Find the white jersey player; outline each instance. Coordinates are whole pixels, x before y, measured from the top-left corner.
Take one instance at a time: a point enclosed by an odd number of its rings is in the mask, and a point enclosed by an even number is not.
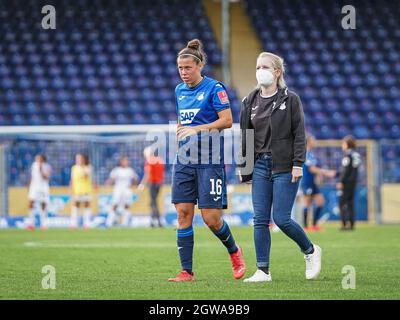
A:
[[[29,204],[29,221],[27,227],[28,230],[33,230],[35,227],[35,210],[34,206],[36,202],[40,204],[40,222],[42,229],[47,229],[46,217],[47,219],[47,207],[49,200],[49,195],[50,191],[49,186],[49,181],[51,174],[51,167],[46,161],[46,156],[40,154],[35,157],[35,161],[31,167],[31,176],[29,186],[29,192],[28,196]]]
[[[108,183],[114,183],[114,186],[112,200],[112,206],[106,221],[106,226],[111,227],[114,223],[115,217],[115,213],[118,207],[122,209],[122,225],[127,226],[129,219],[130,214],[129,212],[129,208],[132,202],[133,192],[132,188],[133,184],[137,184],[139,182],[139,178],[137,174],[129,165],[129,160],[126,156],[120,159],[120,165],[116,167],[111,171],[110,176]]]

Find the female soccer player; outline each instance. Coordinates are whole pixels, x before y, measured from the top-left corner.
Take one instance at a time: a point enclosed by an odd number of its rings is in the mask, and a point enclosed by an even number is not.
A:
[[[253,276],[244,280],[246,282],[260,282],[272,280],[269,270],[269,261],[271,241],[270,232],[268,226],[270,222],[272,209],[275,224],[290,238],[297,243],[304,255],[306,266],[305,279],[314,279],[319,275],[321,267],[321,248],[311,242],[303,230],[290,216],[302,174],[302,166],[305,160],[306,148],[305,130],[303,109],[299,96],[288,89],[284,80],[284,64],[282,58],[272,53],[264,52],[258,56],[256,64],[256,77],[259,85],[242,102],[240,121],[242,132],[242,154],[248,158],[254,154],[255,163],[253,173],[242,178],[242,182],[252,180],[252,196],[254,211],[254,239],[256,252],[257,270]],[[247,132],[250,128],[254,130],[254,149],[247,145]]]
[[[236,244],[228,225],[222,218],[222,209],[227,208],[227,201],[222,130],[232,126],[232,115],[227,93],[223,84],[202,74],[202,70],[206,62],[206,57],[199,40],[195,39],[188,43],[186,47],[178,53],[177,64],[180,76],[183,82],[176,87],[176,107],[178,115],[178,123],[177,136],[179,143],[177,161],[173,168],[172,195],[172,201],[175,205],[178,217],[177,243],[182,269],[175,279],[170,277],[169,281],[193,281],[192,261],[194,241],[192,224],[194,215],[194,207],[197,202],[205,223],[221,241],[227,249],[230,255],[234,278],[239,279],[243,276],[246,270],[241,250]]]
[[[132,198],[133,194],[132,189],[132,185],[139,182],[139,178],[137,174],[129,165],[129,161],[128,157],[122,157],[119,162],[119,166],[114,168],[111,172],[107,184],[114,183],[113,195],[112,200],[112,206],[106,221],[106,226],[109,227],[113,226],[115,218],[115,213],[118,207],[122,208],[122,226],[126,226],[128,225],[130,213],[129,212],[129,208],[132,202]]]
[[[324,195],[321,193],[315,180],[317,175],[329,177],[335,177],[337,171],[329,170],[318,167],[318,162],[312,151],[316,143],[316,138],[312,135],[307,135],[307,146],[306,161],[303,165],[303,175],[300,186],[303,194],[303,201],[304,205],[303,212],[303,226],[306,231],[319,231],[318,220],[325,203]],[[313,224],[311,228],[308,227],[308,211],[314,202],[315,206],[313,214]]]
[[[78,212],[81,206],[83,206],[83,225],[84,229],[89,228],[90,224],[90,220],[91,212],[90,205],[92,190],[92,168],[89,163],[89,159],[87,155],[81,154],[76,154],[75,159],[76,164],[72,167],[71,172],[71,181],[70,185],[72,192],[72,202],[73,200],[71,215],[71,228],[78,228]]]
[[[29,222],[27,228],[29,230],[35,230],[35,213],[34,204],[39,202],[40,206],[40,221],[42,230],[47,228],[46,222],[47,212],[46,212],[49,199],[49,181],[51,174],[51,167],[46,161],[46,156],[41,154],[35,156],[35,161],[31,167],[31,177],[29,187],[29,192],[28,196],[29,202]]]

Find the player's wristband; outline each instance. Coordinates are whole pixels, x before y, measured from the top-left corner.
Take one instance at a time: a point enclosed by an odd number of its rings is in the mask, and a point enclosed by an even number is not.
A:
[[[298,169],[303,170],[303,168],[298,166],[294,166],[292,167]]]

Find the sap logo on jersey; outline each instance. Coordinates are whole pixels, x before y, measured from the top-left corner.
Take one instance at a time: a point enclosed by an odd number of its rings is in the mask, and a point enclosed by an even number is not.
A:
[[[181,124],[188,124],[192,123],[193,120],[199,111],[201,109],[188,109],[180,111],[180,120]]]

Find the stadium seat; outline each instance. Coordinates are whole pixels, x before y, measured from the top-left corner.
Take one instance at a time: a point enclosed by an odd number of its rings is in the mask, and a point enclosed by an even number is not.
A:
[[[359,138],[373,138],[377,139],[392,138],[398,129],[395,123],[400,123],[398,102],[400,98],[400,90],[398,84],[400,77],[400,54],[396,49],[400,33],[400,26],[397,18],[398,4],[386,2],[381,6],[377,2],[356,0],[351,3],[357,8],[357,15],[376,17],[371,20],[357,20],[357,32],[342,32],[336,20],[330,18],[326,13],[339,12],[344,3],[342,1],[306,2],[294,1],[272,2],[253,0],[245,0],[245,6],[265,50],[281,54],[286,61],[288,86],[299,93],[302,99],[308,128],[313,132],[319,132],[323,135],[316,138],[341,138],[341,135],[329,134],[330,128],[324,125],[326,120],[319,112],[324,112],[336,126],[347,119],[351,134]],[[380,116],[389,113],[393,120],[384,123],[386,127],[382,129]],[[355,116],[353,112],[368,114],[366,127],[363,117]],[[386,19],[378,18],[382,16]]]
[[[179,1],[166,2],[159,0],[151,2],[137,1],[127,4],[129,10],[120,10],[118,2],[103,3],[92,8],[92,4],[82,0],[72,3],[66,0],[57,1],[57,9],[65,14],[61,23],[63,27],[52,33],[32,28],[38,17],[32,1],[23,6],[17,2],[1,2],[0,11],[6,22],[0,25],[0,39],[3,50],[0,50],[0,86],[6,92],[5,97],[9,106],[22,102],[22,110],[13,109],[14,114],[3,116],[0,120],[4,125],[49,125],[62,122],[66,124],[115,124],[136,123],[159,124],[168,122],[169,115],[162,113],[164,101],[174,102],[174,88],[180,81],[175,64],[176,54],[191,38],[199,38],[205,42],[209,65],[204,70],[212,76],[213,67],[221,63],[221,53],[210,26],[204,8],[195,0],[186,1],[184,11]],[[160,116],[143,117],[142,113],[146,106],[145,100],[152,100],[150,108]],[[37,108],[32,106],[38,98],[41,104],[51,103],[36,113]],[[238,104],[236,95],[231,95],[231,102]],[[111,108],[115,111],[113,117],[106,114]],[[62,118],[54,113],[61,110],[63,114]],[[15,16],[18,11],[18,19],[10,18]],[[189,12],[192,18],[186,19]],[[89,104],[88,100],[92,100],[93,104]],[[29,119],[25,114],[32,115]]]

